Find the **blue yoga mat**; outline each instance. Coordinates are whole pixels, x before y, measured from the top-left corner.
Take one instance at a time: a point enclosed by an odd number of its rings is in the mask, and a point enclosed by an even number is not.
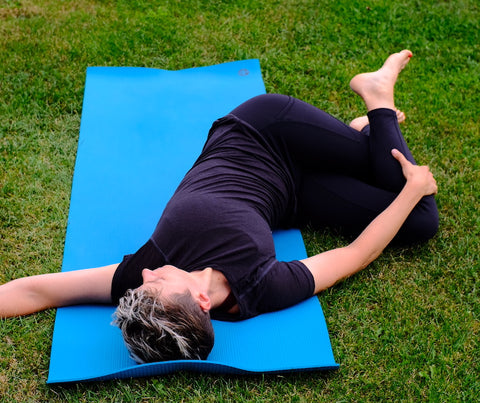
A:
[[[198,156],[212,122],[246,100],[265,91],[258,60],[247,60],[218,65],[175,71],[141,68],[88,67],[77,157],[74,176],[62,271],[75,270],[117,263],[128,253],[133,253],[149,238],[163,209],[179,182]],[[235,323],[214,321],[215,345],[206,361],[174,361],[137,365],[129,356],[119,330],[111,324],[114,306],[77,306],[58,309],[54,329],[48,383],[57,383],[159,375],[181,370],[236,374],[263,373],[337,368],[322,310],[317,298],[313,297],[293,307]],[[297,229],[273,233],[279,259],[286,260],[304,258],[306,254],[301,234]]]

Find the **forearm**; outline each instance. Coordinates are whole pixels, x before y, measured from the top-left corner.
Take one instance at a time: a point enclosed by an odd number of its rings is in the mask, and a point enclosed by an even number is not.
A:
[[[387,245],[391,242],[413,209],[421,199],[423,195],[422,191],[414,184],[407,182],[403,189],[393,202],[366,227],[366,228],[349,247],[362,251],[363,259],[363,263],[361,268],[365,267],[379,256]]]
[[[316,293],[329,287],[341,280],[361,270],[380,255],[385,247],[389,244],[398,232],[409,215],[423,196],[437,193],[437,185],[428,167],[424,166],[416,166],[412,164],[397,150],[392,150],[392,154],[401,164],[404,175],[407,180],[406,184],[400,193],[390,205],[370,223],[362,233],[348,246],[331,250],[302,260],[314,277]]]
[[[21,278],[0,286],[0,318],[25,315],[50,308],[87,303],[111,303],[111,281],[118,264],[96,268],[47,274]]]

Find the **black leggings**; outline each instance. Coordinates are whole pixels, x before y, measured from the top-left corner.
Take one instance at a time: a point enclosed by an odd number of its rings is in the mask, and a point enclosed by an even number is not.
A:
[[[402,152],[409,161],[415,162],[400,131],[395,111],[388,109],[377,109],[368,113],[370,125],[359,132],[316,107],[294,98],[277,94],[266,94],[253,98],[234,109],[231,113],[250,124],[262,134],[288,152],[295,172],[297,191],[297,208],[295,224],[299,226],[311,225],[316,228],[329,227],[338,227],[348,233],[356,235],[360,232],[393,201],[406,183],[400,165],[391,154],[391,149],[395,148]],[[404,243],[420,242],[431,238],[438,230],[438,211],[433,196],[425,196],[416,206],[403,225],[395,239]]]

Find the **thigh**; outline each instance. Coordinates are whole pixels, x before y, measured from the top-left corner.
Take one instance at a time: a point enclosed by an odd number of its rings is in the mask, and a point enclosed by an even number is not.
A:
[[[357,236],[383,211],[387,208],[398,194],[382,189],[351,177],[339,175],[311,173],[306,173],[303,178],[297,198],[297,223],[301,226],[309,225],[315,228],[336,228],[347,235]],[[406,243],[415,243],[428,240],[435,234],[438,228],[438,213],[433,197],[427,196],[422,199],[412,211],[395,238],[395,242]]]
[[[325,170],[350,174],[356,176],[368,174],[369,165],[369,136],[354,129],[327,113],[303,101],[283,95],[275,94],[266,94],[253,98],[232,111],[234,115],[249,123],[278,148],[283,149],[288,156],[298,167],[315,169],[320,171]]]
[[[396,195],[393,193],[384,191],[357,179],[343,175],[311,172],[307,172],[303,176],[297,197],[297,215],[299,226],[311,225],[315,228],[331,227],[338,228],[348,234],[357,235],[382,211],[393,201]]]

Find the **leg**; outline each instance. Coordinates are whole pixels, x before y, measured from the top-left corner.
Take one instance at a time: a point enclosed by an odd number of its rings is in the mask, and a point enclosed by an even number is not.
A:
[[[232,113],[252,125],[283,152],[287,160],[292,160],[297,167],[342,173],[369,180],[371,166],[379,185],[399,191],[404,183],[400,166],[390,154],[391,148],[397,148],[408,155],[409,159],[414,162],[399,130],[397,122],[392,120],[388,113],[382,114],[373,111],[377,109],[394,109],[393,88],[399,73],[407,63],[411,55],[411,51],[403,51],[389,57],[381,69],[376,72],[357,75],[351,82],[352,89],[362,96],[374,121],[370,128],[374,141],[322,111],[304,102],[281,95],[266,95],[255,98],[236,108]],[[392,172],[395,179],[391,185],[388,178]],[[388,168],[388,174],[382,174],[385,164]],[[373,163],[370,167],[371,159]]]
[[[352,89],[361,95],[367,105],[370,136],[366,135],[340,122],[324,112],[301,101],[279,95],[258,97],[235,109],[232,113],[249,123],[280,147],[292,159],[295,166],[303,175],[297,196],[299,203],[298,224],[312,223],[316,226],[334,225],[341,226],[349,232],[357,233],[364,229],[377,215],[387,207],[401,189],[405,182],[400,165],[390,154],[392,148],[398,148],[410,161],[415,162],[400,132],[393,99],[393,88],[399,73],[407,63],[411,55],[410,51],[403,51],[389,57],[382,68],[376,72],[357,75],[351,82]],[[433,197],[429,196],[422,199],[406,222],[398,237],[404,240],[416,241],[431,238],[438,228],[438,213]]]
[[[331,170],[349,173],[353,175],[366,176],[369,168],[368,161],[369,148],[367,136],[350,127],[323,111],[309,104],[294,98],[277,94],[266,94],[254,98],[241,105],[232,111],[234,115],[247,122],[265,136],[267,140],[289,160],[292,160],[295,166],[320,170]]]
[[[362,179],[389,190],[399,191],[405,183],[400,165],[389,153],[392,148],[400,149],[413,163],[412,157],[398,127],[397,112],[387,109],[379,109],[368,112],[372,123],[361,133],[321,110],[300,100],[277,94],[268,94],[251,99],[231,112],[254,127],[282,153],[287,161],[292,161],[295,168],[300,170],[311,169],[320,172],[335,172]]]
[[[364,115],[364,116],[359,117],[352,120],[349,125],[351,127],[358,131],[362,131],[367,129],[367,125],[369,125],[368,115]],[[398,122],[399,124],[404,122],[406,119],[405,113],[401,111],[398,109],[396,109],[396,113]]]
[[[391,156],[391,149],[396,148],[404,154],[409,161],[415,162],[401,133],[398,123],[398,112],[394,105],[394,88],[398,75],[410,60],[412,53],[407,49],[389,56],[383,66],[375,72],[359,74],[352,79],[350,83],[351,88],[362,97],[367,107],[367,114],[370,125],[370,146],[374,179],[374,183],[380,187],[390,191],[399,192],[403,186],[405,182],[400,166]]]
[[[298,193],[297,226],[304,227],[308,225],[318,229],[327,227],[340,229],[344,234],[358,236],[374,218],[389,206],[397,195],[397,193],[384,190],[347,176],[309,172],[303,176]],[[433,237],[438,228],[438,214],[433,197],[428,196],[422,199],[413,210],[401,228],[394,240],[396,243],[409,244],[425,241]]]
[[[400,132],[393,99],[393,89],[398,75],[408,62],[412,52],[403,51],[389,57],[382,68],[376,72],[357,75],[351,82],[351,88],[363,98],[367,107],[370,133],[369,140],[371,161],[375,187],[351,178],[319,173],[309,173],[304,176],[299,195],[299,220],[303,223],[308,223],[318,226],[339,226],[356,235],[392,202],[405,183],[399,164],[390,155],[391,148],[397,148],[414,164],[413,158]],[[438,213],[433,196],[427,196],[420,201],[405,222],[395,239],[404,242],[416,242],[428,239],[436,233],[438,226]]]

